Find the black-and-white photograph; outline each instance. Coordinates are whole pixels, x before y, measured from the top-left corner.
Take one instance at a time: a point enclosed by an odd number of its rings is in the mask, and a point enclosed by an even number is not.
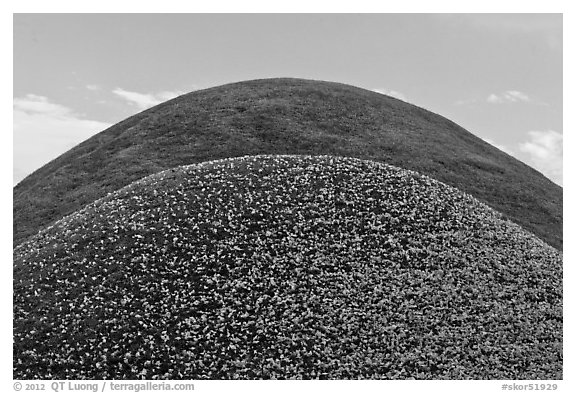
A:
[[[109,381],[106,390],[135,390],[122,383],[142,381],[139,390],[153,389],[146,383],[179,381],[182,391],[204,390],[190,381],[219,380],[498,380],[489,391],[517,390],[511,381],[533,381],[520,390],[560,390],[563,371],[563,13],[14,13],[13,18],[13,177],[12,380],[42,381],[48,391],[53,381],[85,381],[59,387],[61,392],[89,390],[89,381]]]

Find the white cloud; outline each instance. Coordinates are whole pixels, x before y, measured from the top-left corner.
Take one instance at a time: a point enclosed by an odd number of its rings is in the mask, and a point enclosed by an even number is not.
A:
[[[504,103],[528,102],[532,101],[530,97],[524,93],[514,90],[509,90],[499,94],[491,94],[487,97],[486,101],[493,104]]]
[[[514,155],[513,154],[512,150],[505,146],[496,142],[489,138],[480,137],[484,140],[484,141],[495,147],[504,152],[510,155]]]
[[[563,135],[552,130],[546,131],[532,131],[528,132],[528,140],[518,143],[514,146],[507,146],[497,143],[490,138],[480,137],[486,142],[532,167],[539,171],[554,182],[562,186],[563,182]]]
[[[134,105],[140,109],[146,109],[183,94],[183,92],[177,91],[164,91],[156,93],[141,93],[125,90],[121,88],[115,88],[112,92],[118,96],[122,98],[128,102],[132,105]]]
[[[535,168],[540,171],[545,175],[558,184],[562,185],[563,181],[563,136],[561,133],[551,130],[545,131],[531,131],[528,133],[530,140],[523,142],[519,145],[519,150],[527,155],[527,161]]]
[[[49,102],[47,98],[42,96],[32,94],[28,94],[23,98],[15,98],[13,101],[13,106],[15,111],[20,111],[28,113],[41,114],[47,114],[56,117],[65,117],[69,115],[70,111],[67,107]]]
[[[394,90],[390,90],[382,88],[377,88],[379,89],[373,89],[373,91],[381,94],[390,96],[401,100],[406,101],[406,98],[404,94],[400,92]]]
[[[13,150],[14,154],[13,171],[13,181],[15,185],[26,176],[79,143],[110,126],[110,124],[93,120],[84,119],[69,108],[49,101],[47,97],[31,94],[13,100]]]
[[[86,88],[87,89],[93,91],[97,91],[101,90],[101,87],[98,85],[93,84],[89,84],[85,86]]]
[[[527,103],[534,105],[551,106],[547,103],[539,100],[539,99],[517,90],[509,90],[499,93],[491,93],[485,98],[480,99],[476,98],[461,99],[454,102],[454,105],[461,106],[465,106],[474,105],[480,103],[498,104],[515,103]]]
[[[156,97],[163,102],[172,99],[181,95],[185,93],[184,92],[178,91],[164,91],[156,94]]]
[[[505,101],[500,97],[495,94],[492,94],[487,97],[487,102],[492,103],[501,103]]]

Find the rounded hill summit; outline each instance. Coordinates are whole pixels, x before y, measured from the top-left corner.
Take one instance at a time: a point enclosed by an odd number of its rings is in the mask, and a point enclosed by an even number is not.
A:
[[[424,174],[474,196],[556,248],[562,249],[562,189],[536,171],[490,145],[443,117],[402,101],[370,91],[342,84],[296,79],[269,79],[236,83],[189,93],[135,115],[97,134],[36,171],[13,188],[14,247],[47,226],[104,196],[146,176],[171,168],[210,160],[261,154],[292,154],[344,156],[382,162]]]

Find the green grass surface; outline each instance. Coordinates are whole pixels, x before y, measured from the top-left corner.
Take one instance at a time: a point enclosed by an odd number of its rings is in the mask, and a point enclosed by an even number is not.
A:
[[[273,79],[237,83],[190,93],[155,107],[125,120],[84,142],[30,175],[14,188],[14,246],[45,226],[99,198],[145,176],[169,168],[213,159],[258,154],[325,154],[362,158],[388,163],[423,173],[475,196],[558,249],[562,249],[562,189],[534,170],[486,143],[447,119],[399,100],[369,91],[341,84],[293,79]]]
[[[132,184],[55,223],[14,249],[14,379],[121,379],[342,378],[408,379],[562,379],[562,254],[469,195],[424,176],[384,164],[347,158],[290,156],[264,156],[224,160],[168,170]]]

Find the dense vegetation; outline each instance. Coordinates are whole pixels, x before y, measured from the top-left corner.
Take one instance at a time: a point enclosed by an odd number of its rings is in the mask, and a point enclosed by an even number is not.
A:
[[[168,170],[143,179],[97,201],[40,232],[15,249],[14,282],[14,378],[216,379],[225,378],[542,379],[562,379],[562,254],[469,195],[424,176],[384,164],[348,158],[295,156],[263,156],[222,160]]]
[[[562,189],[534,170],[496,149],[447,119],[399,100],[373,92],[341,84],[293,79],[271,79],[232,84],[190,93],[133,116],[86,141],[30,175],[14,188],[14,246],[44,227],[105,195],[148,175],[173,167],[221,158],[260,154],[324,154],[361,158],[388,163],[425,174],[470,194],[492,207],[558,249],[562,249]]]

